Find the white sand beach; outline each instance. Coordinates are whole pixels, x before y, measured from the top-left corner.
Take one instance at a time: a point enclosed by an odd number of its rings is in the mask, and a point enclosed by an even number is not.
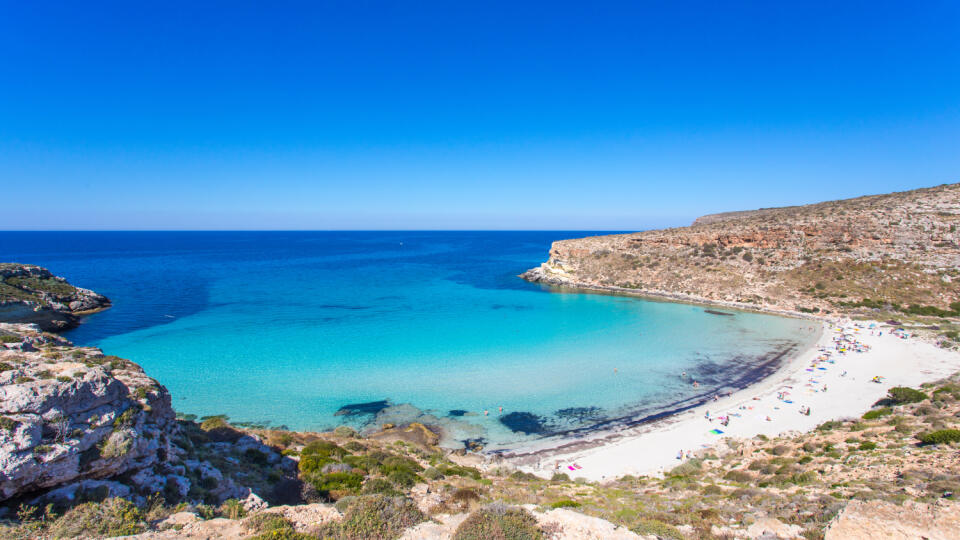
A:
[[[814,346],[798,355],[775,374],[745,389],[706,405],[651,424],[618,433],[606,443],[565,453],[545,453],[540,456],[540,468],[515,460],[522,470],[548,477],[553,474],[555,462],[560,461],[559,472],[596,481],[627,475],[659,475],[682,463],[689,452],[695,455],[717,445],[725,445],[724,438],[751,438],[761,434],[772,437],[791,432],[807,431],[826,421],[860,416],[895,386],[918,386],[923,383],[940,379],[960,370],[960,353],[945,350],[911,337],[904,339],[889,332],[890,328],[877,323],[859,322],[837,325],[824,323],[823,335]],[[838,352],[834,339],[847,334],[869,350]],[[730,417],[727,425],[722,424],[721,417]],[[880,383],[871,380],[876,376],[883,377]],[[801,412],[807,406],[810,410],[809,416]],[[677,459],[682,450],[684,458]],[[712,420],[705,418],[708,411]]]

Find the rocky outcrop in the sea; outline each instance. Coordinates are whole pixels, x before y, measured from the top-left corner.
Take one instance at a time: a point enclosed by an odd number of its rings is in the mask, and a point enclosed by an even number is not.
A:
[[[29,325],[0,323],[0,502],[14,499],[19,501],[68,504],[72,501],[116,496],[138,501],[157,493],[169,501],[192,500],[211,503],[231,498],[246,499],[252,490],[241,486],[205,459],[195,443],[185,436],[171,406],[171,398],[166,389],[131,361],[103,354],[99,349],[73,347],[68,341]],[[203,444],[230,446],[212,451],[227,457],[231,450],[257,452],[259,462],[280,464],[281,456],[250,436],[237,433],[226,442],[210,435]]]
[[[931,188],[795,207],[766,209],[704,216],[688,227],[557,241],[552,246],[548,262],[523,274],[524,279],[553,285],[623,290],[675,299],[737,304],[742,306],[814,313],[838,313],[860,308],[877,308],[949,316],[960,315],[960,295],[955,282],[960,276],[960,183]]]
[[[15,322],[36,324],[46,331],[56,331],[65,329],[78,325],[80,315],[108,308],[111,304],[107,297],[87,289],[76,287],[67,282],[65,278],[53,275],[49,270],[38,266],[13,263],[0,263],[0,322]]]

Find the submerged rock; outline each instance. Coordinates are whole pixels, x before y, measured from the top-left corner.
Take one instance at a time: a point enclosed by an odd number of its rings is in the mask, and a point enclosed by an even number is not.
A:
[[[501,417],[500,422],[514,432],[520,432],[528,435],[535,434],[544,434],[550,432],[550,427],[543,417],[527,412],[511,412]]]
[[[335,414],[335,416],[349,416],[374,415],[391,406],[387,400],[380,400],[380,401],[343,405]]]

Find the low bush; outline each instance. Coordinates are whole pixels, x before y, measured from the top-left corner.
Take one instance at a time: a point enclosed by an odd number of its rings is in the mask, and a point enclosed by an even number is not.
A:
[[[691,459],[669,471],[669,476],[676,477],[681,477],[694,475],[700,472],[702,463],[699,459]]]
[[[878,409],[874,409],[864,414],[862,418],[866,420],[871,420],[880,418],[892,414],[892,409],[889,407],[883,407]]]
[[[515,480],[527,482],[532,481],[537,481],[541,479],[533,474],[520,471],[514,471],[509,477]]]
[[[320,538],[331,538],[347,540],[392,539],[399,537],[405,529],[412,527],[428,519],[409,498],[375,495],[359,497],[347,508],[341,521],[323,524],[318,531]]]
[[[723,479],[735,482],[745,483],[749,483],[753,481],[754,476],[748,472],[740,470],[732,470],[727,472]]]
[[[928,396],[923,392],[907,387],[893,387],[888,392],[888,400],[893,404],[899,405],[920,402],[928,399]]]
[[[120,536],[139,534],[145,530],[145,524],[143,514],[134,504],[127,500],[116,498],[109,498],[100,503],[85,503],[77,506],[68,511],[54,522],[49,529],[50,536],[54,538],[82,538]]]
[[[246,515],[246,511],[241,501],[234,498],[232,498],[225,501],[218,509],[219,514],[229,519],[238,519],[242,518]]]
[[[671,540],[683,540],[687,537],[672,525],[655,519],[644,519],[630,529],[635,533],[642,536],[655,536],[660,539]]]
[[[499,504],[493,504],[471,513],[465,521],[458,527],[453,536],[453,540],[541,540],[544,536],[535,518],[528,512],[520,508],[514,508]]]
[[[314,540],[314,536],[298,533],[295,530],[292,523],[287,519],[281,515],[274,513],[257,513],[245,522],[245,525],[255,533],[249,540]]]
[[[954,429],[943,429],[941,430],[925,433],[919,436],[919,438],[922,444],[927,445],[943,444],[953,442],[960,442],[960,430]]]
[[[332,472],[325,474],[315,474],[307,476],[307,481],[324,497],[330,499],[337,499],[343,496],[355,493],[361,488],[364,478],[362,475],[351,472]]]
[[[365,495],[379,494],[391,496],[402,496],[401,492],[397,490],[391,482],[382,478],[368,478],[363,484],[361,493]]]
[[[550,508],[575,508],[581,506],[580,503],[569,499],[561,499],[563,500],[556,501],[550,504]]]

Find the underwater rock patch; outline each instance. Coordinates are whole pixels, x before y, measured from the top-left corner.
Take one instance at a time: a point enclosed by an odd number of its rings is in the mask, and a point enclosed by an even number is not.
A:
[[[596,421],[602,418],[602,408],[591,406],[589,407],[575,407],[560,409],[554,413],[557,417],[569,422],[584,423]]]
[[[448,412],[448,416],[455,417],[461,417],[467,414],[468,411],[459,409],[455,409]]]
[[[500,422],[514,432],[521,432],[528,435],[533,434],[543,434],[549,432],[549,426],[543,417],[527,412],[512,412],[501,417]]]
[[[379,413],[390,406],[388,400],[382,400],[380,401],[343,405],[335,414],[335,416],[348,416],[348,417],[364,415],[375,415]]]

